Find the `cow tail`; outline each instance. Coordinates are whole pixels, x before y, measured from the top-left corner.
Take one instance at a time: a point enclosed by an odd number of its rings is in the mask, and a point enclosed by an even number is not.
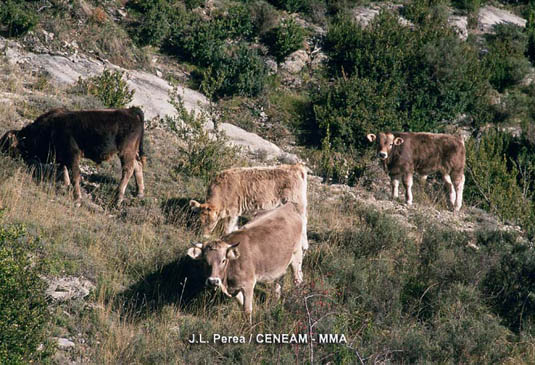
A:
[[[130,110],[135,113],[136,117],[138,118],[142,125],[141,134],[137,159],[141,162],[142,166],[145,167],[146,163],[146,157],[143,149],[144,129],[144,114],[142,110],[140,108],[136,107],[131,107]]]

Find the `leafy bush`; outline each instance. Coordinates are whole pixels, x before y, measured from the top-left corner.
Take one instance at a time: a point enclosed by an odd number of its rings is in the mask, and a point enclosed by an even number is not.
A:
[[[179,163],[175,171],[186,175],[200,178],[207,184],[216,173],[235,164],[238,160],[239,154],[239,148],[229,146],[226,134],[215,125],[213,130],[207,130],[205,127],[209,120],[209,116],[204,112],[197,113],[194,111],[189,112],[185,107],[182,99],[177,88],[173,88],[170,92],[170,98],[169,102],[174,106],[177,112],[177,116],[165,116],[165,124],[178,136],[182,143],[178,149],[178,153]]]
[[[125,106],[133,100],[134,90],[130,90],[126,82],[123,78],[124,72],[105,69],[101,75],[83,79],[79,78],[77,87],[87,94],[96,96],[107,108],[121,108]]]
[[[312,131],[317,130],[316,137],[312,142],[317,144],[325,135],[329,126],[334,149],[338,149],[351,144],[358,152],[363,146],[365,133],[382,129],[396,130],[400,129],[416,131],[439,131],[444,120],[451,120],[464,113],[476,116],[480,124],[484,119],[488,88],[486,69],[479,60],[477,50],[468,43],[461,42],[439,14],[428,9],[426,15],[420,18],[421,23],[412,29],[399,23],[397,15],[383,11],[365,28],[344,17],[338,18],[329,29],[325,41],[325,50],[329,57],[329,69],[338,77],[333,82],[322,84],[313,96],[315,107],[306,128]]]
[[[2,363],[21,364],[44,359],[51,355],[49,349],[37,352],[37,346],[45,342],[47,326],[50,320],[50,316],[44,295],[45,284],[39,276],[40,267],[33,262],[29,256],[36,248],[36,242],[28,237],[22,226],[0,226],[0,357]]]
[[[506,324],[512,329],[517,332],[524,330],[530,331],[535,335],[535,252],[531,246],[524,244],[515,244],[510,251],[503,255],[500,261],[488,271],[483,282],[483,287],[497,313],[504,319]]]
[[[494,27],[496,33],[487,36],[488,49],[488,53],[485,57],[484,62],[491,72],[489,80],[493,87],[502,92],[507,88],[514,85],[522,79],[529,70],[530,64],[524,55],[528,45],[527,36],[519,26],[508,24],[499,24]]]
[[[220,88],[215,93],[222,95],[231,95],[254,96],[258,95],[264,88],[267,76],[267,68],[263,60],[255,49],[252,49],[244,43],[240,43],[237,48],[233,51],[229,57],[222,60],[214,66],[213,71],[222,77],[223,81]]]
[[[139,45],[160,45],[162,41],[168,37],[172,23],[175,19],[174,10],[167,0],[135,0],[127,2],[127,6],[137,19],[132,25],[130,32]]]
[[[264,43],[266,43],[270,49],[270,51],[276,58],[278,62],[282,62],[288,55],[302,47],[304,36],[304,30],[293,18],[289,18],[282,21],[280,25],[267,33],[264,38]]]
[[[7,26],[7,36],[14,37],[22,35],[32,29],[38,23],[38,18],[28,6],[27,7],[26,1],[22,1],[6,0],[0,8],[0,24]]]
[[[525,161],[526,157],[519,156],[520,160],[514,161],[507,157],[509,148],[512,142],[512,137],[507,134],[495,131],[491,131],[483,136],[479,142],[471,140],[466,144],[467,156],[467,177],[465,195],[467,201],[471,204],[480,206],[505,219],[514,219],[517,223],[528,224],[532,219],[533,213],[532,192],[530,192],[530,178],[518,180],[522,177],[519,170],[520,166],[525,173],[533,174],[533,165],[525,165],[530,161]]]

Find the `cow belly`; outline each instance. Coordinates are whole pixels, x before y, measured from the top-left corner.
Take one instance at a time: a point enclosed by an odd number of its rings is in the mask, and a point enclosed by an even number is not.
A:
[[[257,282],[265,283],[269,283],[274,281],[280,278],[286,273],[289,263],[288,263],[279,269],[275,269],[271,271],[262,273],[257,273]]]

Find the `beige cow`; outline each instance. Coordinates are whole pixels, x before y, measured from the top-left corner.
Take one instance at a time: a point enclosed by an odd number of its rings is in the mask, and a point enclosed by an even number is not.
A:
[[[302,266],[303,253],[301,245],[301,238],[304,227],[304,221],[301,207],[293,203],[288,203],[264,214],[245,225],[240,229],[229,234],[217,240],[204,244],[196,244],[188,250],[188,255],[194,259],[204,259],[211,268],[211,273],[206,282],[208,286],[221,289],[227,296],[236,298],[251,320],[254,288],[257,283],[269,283],[281,278],[286,272],[289,265],[293,270],[294,284],[299,285],[303,281]],[[280,285],[276,282],[276,291],[280,294]]]
[[[237,229],[238,217],[245,214],[253,214],[263,211],[273,209],[287,202],[295,202],[302,208],[301,213],[304,219],[304,225],[302,241],[302,246],[304,250],[308,249],[308,243],[306,231],[307,219],[307,170],[302,164],[268,167],[233,168],[220,172],[209,185],[206,202],[202,204],[194,200],[189,201],[191,208],[200,214],[201,228],[205,237],[209,236],[221,220],[224,225],[224,234],[228,234]]]

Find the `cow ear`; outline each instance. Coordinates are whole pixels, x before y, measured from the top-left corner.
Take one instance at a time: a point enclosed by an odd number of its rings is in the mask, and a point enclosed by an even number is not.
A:
[[[192,211],[197,212],[201,209],[200,208],[201,204],[198,202],[194,200],[190,200],[189,204]]]
[[[370,142],[374,142],[376,139],[376,135],[374,134],[369,134],[368,133],[367,138]]]
[[[403,138],[399,137],[396,137],[394,140],[394,145],[398,146],[399,145],[403,144],[404,142]]]
[[[188,256],[192,258],[193,259],[198,259],[200,258],[202,253],[202,249],[201,249],[197,247],[190,247],[187,252]]]
[[[238,247],[236,247],[240,244],[239,242],[231,246],[227,249],[227,253],[226,255],[229,260],[234,260],[240,257],[240,253]]]

